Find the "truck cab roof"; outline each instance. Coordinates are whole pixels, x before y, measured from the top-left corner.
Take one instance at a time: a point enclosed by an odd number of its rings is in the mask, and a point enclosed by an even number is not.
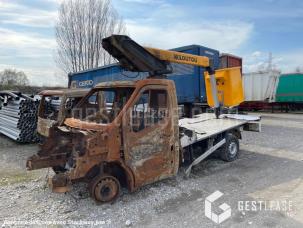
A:
[[[95,89],[112,88],[131,87],[135,87],[145,85],[152,85],[150,84],[157,85],[167,85],[174,82],[171,81],[173,80],[165,79],[159,79],[153,78],[151,79],[145,79],[133,81],[117,81],[103,82],[98,84],[93,88]]]
[[[137,81],[110,81],[106,82],[99,83],[94,87],[97,88],[108,88],[125,87],[135,87]]]
[[[39,95],[44,96],[61,96],[65,95],[69,97],[79,97],[83,96],[88,93],[89,90],[90,92],[90,89],[85,89],[81,88],[83,89],[71,89],[53,90],[44,90],[39,93]]]

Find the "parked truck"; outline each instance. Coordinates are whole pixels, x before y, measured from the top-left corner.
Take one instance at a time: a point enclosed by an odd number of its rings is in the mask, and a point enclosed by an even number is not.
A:
[[[118,60],[122,67],[132,71],[149,73],[149,78],[136,81],[116,81],[99,83],[81,100],[73,110],[73,117],[65,119],[64,125],[56,128],[52,137],[48,138],[49,145],[54,145],[48,148],[40,154],[30,157],[27,161],[28,170],[51,167],[61,167],[61,171],[48,180],[53,190],[57,192],[68,192],[74,182],[83,181],[87,182],[90,196],[99,202],[108,202],[118,198],[121,187],[126,187],[131,192],[145,185],[176,175],[181,164],[189,164],[185,173],[190,174],[191,168],[216,151],[226,161],[234,161],[239,155],[239,142],[242,130],[258,131],[260,126],[257,117],[233,115],[207,114],[201,114],[191,118],[179,119],[176,88],[174,81],[166,79],[165,74],[171,73],[170,62],[205,66],[209,73],[205,75],[207,88],[212,99],[208,101],[218,110],[219,106],[229,102],[239,103],[243,98],[243,92],[241,80],[240,69],[226,69],[216,73],[207,57],[155,49],[144,48],[126,36],[114,35],[103,40],[102,45],[110,54]],[[225,90],[226,88],[235,90],[234,92]]]
[[[298,111],[303,109],[303,73],[295,73],[283,74],[276,70],[267,70],[269,71],[250,73],[243,75],[243,85],[245,93],[245,101],[239,107],[240,110],[255,110],[253,111],[265,110],[267,109],[273,112],[276,110],[285,111]]]

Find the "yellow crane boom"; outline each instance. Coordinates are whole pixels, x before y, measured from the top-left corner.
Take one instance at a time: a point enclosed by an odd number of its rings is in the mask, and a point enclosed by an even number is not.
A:
[[[209,58],[204,56],[200,56],[184,53],[174,51],[158,49],[157,48],[145,47],[144,47],[147,51],[156,57],[162,60],[175,63],[182,64],[186,64],[204,67],[210,67],[210,63]]]

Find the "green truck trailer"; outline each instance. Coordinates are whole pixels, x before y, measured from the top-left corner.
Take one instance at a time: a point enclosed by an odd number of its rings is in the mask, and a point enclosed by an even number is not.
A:
[[[276,93],[276,102],[285,102],[290,103],[294,102],[303,103],[303,73],[295,73],[293,74],[283,74],[280,76],[278,85]]]

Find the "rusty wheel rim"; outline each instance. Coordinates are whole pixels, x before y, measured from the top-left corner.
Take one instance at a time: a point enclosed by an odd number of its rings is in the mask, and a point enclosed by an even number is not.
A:
[[[109,202],[114,200],[118,196],[120,188],[119,183],[117,179],[113,177],[103,177],[96,183],[94,191],[94,197],[97,201],[102,202]]]

